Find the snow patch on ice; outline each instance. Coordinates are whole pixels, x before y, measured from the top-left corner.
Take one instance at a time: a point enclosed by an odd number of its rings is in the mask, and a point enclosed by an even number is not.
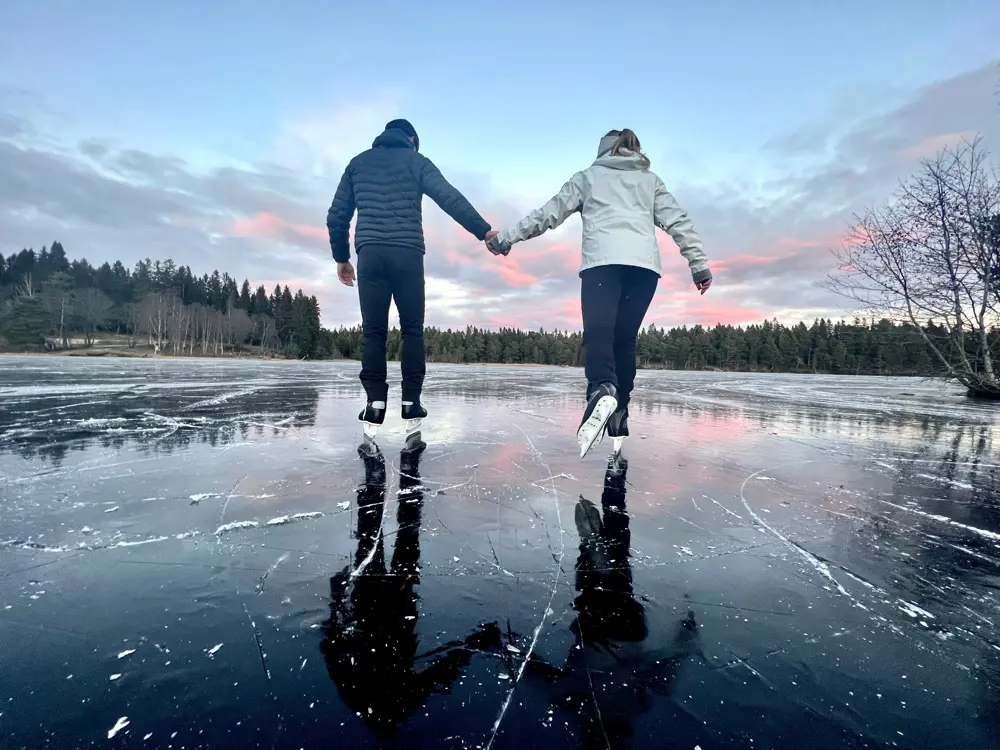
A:
[[[148,544],[161,542],[170,539],[166,536],[161,536],[143,540],[133,541],[121,541],[109,546],[108,549],[123,548],[141,546]]]
[[[125,716],[119,718],[114,726],[108,731],[107,736],[109,740],[114,738],[121,730],[130,725],[130,720]]]
[[[286,515],[277,517],[269,520],[266,522],[266,526],[277,526],[287,524],[295,521],[304,520],[322,517],[324,514],[321,512],[305,512],[303,513],[297,513],[290,516]]]
[[[960,489],[973,490],[975,489],[973,485],[939,476],[921,473],[916,475],[917,477],[952,486]]]
[[[193,494],[189,496],[190,504],[196,504],[206,499],[213,498],[217,498],[222,496],[218,493],[200,493],[198,494]]]
[[[247,521],[235,521],[224,524],[220,526],[215,530],[214,534],[218,536],[234,530],[242,529],[255,528],[259,527],[259,522],[254,520],[249,520]]]
[[[225,403],[231,399],[250,395],[256,392],[257,388],[251,388],[222,394],[214,398],[204,400],[188,405],[186,408],[190,410],[202,408],[210,406],[217,406]]]
[[[900,599],[899,602],[899,609],[911,617],[915,618],[922,617],[929,619],[935,619],[934,615],[918,606],[910,602]]]

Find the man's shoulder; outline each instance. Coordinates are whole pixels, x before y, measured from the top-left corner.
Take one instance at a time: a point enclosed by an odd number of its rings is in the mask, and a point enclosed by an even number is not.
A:
[[[421,165],[430,163],[429,159],[409,149],[385,148],[378,148],[372,147],[358,154],[349,162],[348,168],[363,167],[367,165],[384,165],[388,163],[405,164],[414,164]]]
[[[369,148],[355,155],[348,163],[348,168],[353,168],[363,164],[370,156],[374,150],[373,148]]]

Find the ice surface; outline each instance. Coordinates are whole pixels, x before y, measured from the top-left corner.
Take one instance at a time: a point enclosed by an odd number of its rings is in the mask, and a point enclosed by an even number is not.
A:
[[[909,379],[640,372],[623,461],[609,462],[610,439],[579,461],[575,433],[583,407],[579,369],[429,366],[423,433],[409,442],[393,407],[374,447],[362,445],[357,364],[103,360],[2,356],[0,369],[0,734],[9,747],[77,747],[108,742],[195,747],[581,747],[1000,747],[1000,411],[968,402],[956,388]]]

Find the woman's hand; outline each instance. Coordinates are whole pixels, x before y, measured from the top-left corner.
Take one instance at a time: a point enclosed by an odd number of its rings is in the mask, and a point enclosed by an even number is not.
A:
[[[496,239],[500,232],[492,230],[486,234],[485,240],[485,244],[487,248],[493,255],[497,256],[501,255],[506,256],[510,250],[510,245],[503,245]]]
[[[702,296],[707,292],[710,287],[712,283],[712,278],[707,280],[699,283],[696,283],[696,287],[699,291]]]

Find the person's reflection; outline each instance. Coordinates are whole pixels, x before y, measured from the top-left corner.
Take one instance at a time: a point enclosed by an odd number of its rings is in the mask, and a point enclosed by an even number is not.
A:
[[[650,694],[669,695],[681,665],[691,657],[701,654],[695,617],[691,611],[677,623],[672,637],[663,643],[647,643],[649,633],[644,605],[635,598],[629,554],[630,544],[629,516],[626,509],[627,460],[619,456],[612,458],[605,475],[601,512],[591,501],[581,496],[574,516],[581,541],[576,570],[576,587],[579,594],[573,602],[577,615],[570,628],[577,638],[564,667],[555,667],[533,658],[530,674],[547,682],[550,704],[575,716],[584,747],[631,747],[632,722],[653,706]]]
[[[500,646],[500,629],[495,623],[483,625],[463,641],[454,641],[423,655],[417,655],[418,597],[414,589],[419,583],[419,535],[424,495],[419,476],[419,460],[426,446],[418,433],[409,438],[400,458],[397,530],[391,562],[386,570],[382,521],[385,506],[386,466],[382,452],[370,442],[358,449],[365,465],[365,481],[358,491],[358,545],[353,564],[331,577],[331,616],[322,628],[324,636],[321,647],[330,677],[336,684],[342,700],[379,735],[389,736],[435,692],[448,692],[476,651],[498,651]]]

